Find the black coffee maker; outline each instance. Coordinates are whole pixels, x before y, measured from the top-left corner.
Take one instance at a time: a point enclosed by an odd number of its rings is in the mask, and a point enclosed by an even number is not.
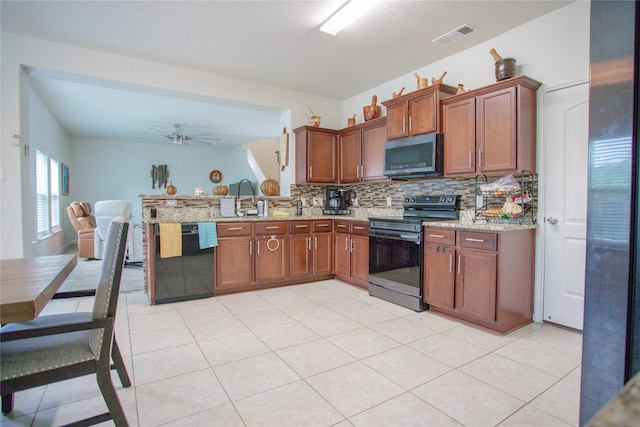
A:
[[[352,213],[348,208],[348,202],[344,194],[344,190],[335,188],[325,188],[325,207],[322,214],[329,215],[348,215]]]

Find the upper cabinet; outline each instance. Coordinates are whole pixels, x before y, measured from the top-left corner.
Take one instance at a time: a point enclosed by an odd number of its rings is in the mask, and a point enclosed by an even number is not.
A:
[[[433,132],[437,132],[441,131],[441,114],[440,101],[456,93],[457,89],[448,85],[440,84],[435,85],[383,102],[383,104],[386,108],[386,137],[388,140],[395,139]]]
[[[337,183],[337,173],[338,169],[337,164],[337,131],[323,128],[307,126],[303,126],[294,130],[296,150],[296,184],[313,183]]]
[[[340,132],[338,153],[339,163],[339,183],[352,183],[366,181],[388,180],[384,175],[384,144],[386,140],[386,118],[382,117],[356,126],[344,129]]]
[[[536,92],[541,83],[523,75],[482,88],[443,99],[444,164],[444,174],[448,176],[468,176],[478,174],[499,174],[521,170],[528,170],[535,173],[536,145]]]

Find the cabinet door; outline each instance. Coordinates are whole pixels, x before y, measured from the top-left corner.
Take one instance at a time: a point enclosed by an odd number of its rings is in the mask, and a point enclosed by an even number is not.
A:
[[[370,127],[365,127],[362,131],[361,154],[361,162],[362,166],[361,175],[361,180],[367,181],[374,180],[386,180],[389,178],[384,175],[384,144],[386,141],[386,126],[384,123],[379,125]]]
[[[435,306],[454,309],[455,282],[455,248],[450,248],[439,246],[425,245],[423,286],[424,294],[424,301]]]
[[[386,136],[388,140],[405,137],[409,135],[407,122],[408,110],[408,106],[407,102],[400,102],[396,104],[387,105],[386,110],[387,119],[386,124]]]
[[[215,254],[216,261],[215,266],[216,273],[215,288],[228,288],[246,285],[252,283],[253,272],[252,237],[234,237],[232,238],[219,238]]]
[[[336,163],[337,155],[337,144],[336,135],[323,132],[319,132],[309,131],[307,144],[307,166],[308,182],[327,183],[333,183],[337,182],[336,176],[337,172],[337,167]]]
[[[289,252],[287,243],[288,241],[287,236],[279,235],[265,236],[256,237],[256,282],[284,280],[288,277],[288,258]]]
[[[429,93],[409,100],[409,131],[411,135],[417,135],[430,132],[437,132],[437,101],[435,92],[431,92]]]
[[[336,275],[349,276],[351,269],[350,253],[351,243],[350,234],[335,233],[334,241],[335,255],[334,262]]]
[[[358,129],[353,131],[347,132],[340,136],[339,152],[340,164],[340,176],[339,178],[341,183],[350,183],[360,181],[360,173],[361,159],[360,155],[361,137],[361,131]]]
[[[492,322],[496,321],[497,277],[496,273],[497,265],[497,254],[462,249],[458,250],[458,271],[456,295],[456,307],[459,312],[474,317]]]
[[[444,171],[445,175],[462,175],[475,174],[475,155],[476,133],[475,98],[471,98],[443,105],[443,112],[444,150]]]
[[[333,271],[333,233],[326,232],[328,233],[314,233],[312,237],[313,265],[312,274],[316,275],[323,274],[331,274]]]
[[[311,238],[310,234],[305,233],[301,234],[294,234],[290,235],[290,271],[289,278],[305,277],[311,274]]]
[[[479,172],[490,172],[516,170],[517,166],[517,155],[516,151],[517,143],[517,129],[516,86],[483,95],[477,97],[477,127],[476,132],[477,156],[477,168]]]
[[[351,277],[361,284],[361,285],[366,287],[368,283],[369,263],[369,238],[363,236],[351,235]]]

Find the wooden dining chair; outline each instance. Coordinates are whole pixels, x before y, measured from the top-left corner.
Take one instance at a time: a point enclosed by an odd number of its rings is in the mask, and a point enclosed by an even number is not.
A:
[[[120,217],[113,220],[108,229],[103,259],[92,313],[73,313],[38,317],[32,321],[8,324],[2,327],[0,337],[0,393],[2,397],[2,413],[9,413],[13,408],[13,393],[23,390],[94,373],[109,412],[87,418],[76,425],[92,425],[112,419],[116,426],[128,426],[127,420],[120,403],[110,376],[110,356],[113,356],[115,366],[124,388],[131,384],[119,351],[112,355],[112,345],[114,338],[114,325],[121,277],[124,261],[128,228],[129,224],[125,218]]]

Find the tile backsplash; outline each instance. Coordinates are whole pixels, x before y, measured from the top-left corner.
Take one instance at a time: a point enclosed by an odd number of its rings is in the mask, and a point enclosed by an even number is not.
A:
[[[393,181],[386,183],[343,185],[337,187],[355,191],[358,199],[358,207],[367,208],[387,208],[387,197],[391,197],[391,208],[402,208],[402,203],[405,196],[423,194],[456,194],[460,196],[460,210],[474,209],[476,178],[439,178],[437,179],[428,179],[404,181]],[[306,204],[310,206],[312,198],[324,198],[324,188],[332,185],[291,185],[291,198],[296,199],[298,194],[307,200]],[[534,189],[535,196],[537,196],[537,176],[536,174]],[[491,182],[500,177],[490,177],[487,182]],[[485,183],[484,178],[479,184]]]

